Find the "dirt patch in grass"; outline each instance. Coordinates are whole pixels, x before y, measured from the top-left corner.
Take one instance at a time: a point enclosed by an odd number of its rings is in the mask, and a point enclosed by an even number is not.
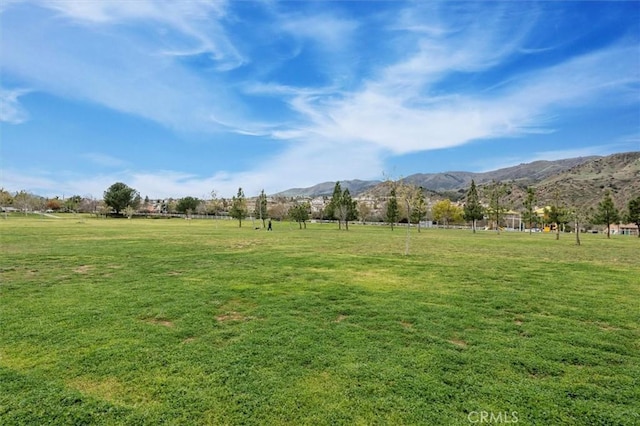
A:
[[[237,312],[233,311],[232,312],[228,312],[224,314],[216,316],[216,320],[219,322],[232,321],[243,321],[251,319],[251,317],[245,316]]]
[[[190,337],[185,339],[182,341],[182,344],[188,344],[193,342],[197,339],[194,337]]]
[[[349,317],[346,315],[338,315],[338,317],[333,321],[337,323],[341,322],[347,318]]]
[[[597,324],[600,330],[607,331],[616,331],[620,330],[620,328],[612,326],[612,325],[605,323],[599,323]]]
[[[66,382],[68,386],[90,396],[113,403],[129,405],[154,405],[156,404],[151,397],[138,389],[131,389],[125,384],[114,378],[94,379],[83,377],[77,377]]]
[[[400,324],[403,328],[408,329],[413,329],[413,324],[409,322],[405,321],[400,321]]]
[[[81,274],[86,274],[93,269],[93,266],[89,265],[82,265],[72,270],[76,273]]]
[[[467,348],[468,344],[464,341],[460,339],[450,339],[449,342],[454,345],[460,348]]]
[[[145,322],[156,325],[159,325],[170,328],[174,328],[176,326],[173,322],[163,318],[149,318],[143,321],[145,321]]]

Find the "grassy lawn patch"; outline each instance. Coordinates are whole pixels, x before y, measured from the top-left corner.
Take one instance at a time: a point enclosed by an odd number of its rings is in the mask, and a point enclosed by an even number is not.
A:
[[[583,246],[575,246],[569,234],[556,242],[553,235],[432,230],[411,231],[411,254],[404,257],[405,229],[354,225],[342,233],[333,225],[312,224],[302,231],[287,223],[274,223],[274,232],[254,231],[249,223],[240,230],[234,221],[63,218],[0,220],[1,259],[0,264],[0,424],[471,424],[479,412],[516,414],[519,424],[639,424],[640,416],[640,269],[637,265],[640,239],[583,235]]]

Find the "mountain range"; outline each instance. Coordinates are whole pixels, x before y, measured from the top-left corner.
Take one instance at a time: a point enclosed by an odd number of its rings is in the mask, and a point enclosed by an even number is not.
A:
[[[479,187],[494,181],[506,183],[510,188],[509,203],[515,208],[521,207],[528,186],[535,187],[539,206],[549,204],[557,194],[564,203],[576,207],[594,207],[602,198],[605,191],[609,191],[618,208],[626,208],[628,201],[640,195],[640,151],[605,155],[572,158],[552,161],[536,161],[486,172],[475,172],[455,171],[439,173],[418,173],[405,177],[403,181],[423,188],[430,199],[447,198],[457,200],[463,198],[473,179]],[[352,196],[359,197],[385,195],[389,187],[380,181],[347,180],[340,182],[342,189],[348,188]],[[331,196],[336,182],[325,182],[306,188],[293,188],[273,195],[287,197],[308,197]]]

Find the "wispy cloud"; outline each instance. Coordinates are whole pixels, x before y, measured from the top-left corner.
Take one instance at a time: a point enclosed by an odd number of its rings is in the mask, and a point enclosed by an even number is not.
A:
[[[109,1],[37,0],[21,3],[3,3],[0,13],[12,13],[11,19],[2,19],[3,32],[21,36],[2,39],[2,71],[32,90],[100,106],[155,122],[174,131],[204,133],[208,146],[220,143],[229,135],[253,136],[269,154],[240,170],[185,172],[164,165],[165,171],[136,170],[135,162],[95,152],[83,155],[90,163],[114,169],[111,174],[88,179],[75,176],[57,183],[68,190],[79,189],[78,179],[98,195],[115,180],[122,180],[153,197],[208,194],[214,187],[229,196],[241,186],[249,193],[283,190],[287,182],[300,186],[330,179],[378,178],[386,160],[402,154],[461,146],[477,141],[551,134],[563,128],[563,114],[603,105],[637,105],[640,69],[636,37],[608,41],[584,52],[576,50],[538,62],[531,59],[567,46],[566,40],[537,44],[537,35],[547,29],[545,5],[514,6],[512,2],[428,2],[386,3],[373,13],[357,15],[358,1],[335,9],[332,2],[285,4],[266,2],[253,3],[247,15],[237,15],[236,3],[221,1]],[[0,92],[0,120],[9,123],[23,123],[29,115],[19,102],[25,91],[4,90]],[[525,160],[596,151],[594,147],[579,150],[543,151]],[[7,175],[17,184],[31,185],[34,176],[14,171]],[[270,19],[254,22],[252,13]],[[48,189],[47,177],[40,183]]]
[[[128,162],[122,159],[102,153],[93,152],[91,153],[87,153],[79,155],[85,159],[96,165],[114,168],[126,166]]]
[[[33,89],[103,105],[118,111],[134,114],[156,121],[171,128],[216,131],[218,126],[206,118],[213,114],[232,123],[243,108],[241,103],[219,78],[207,79],[189,69],[176,56],[193,54],[208,57],[213,68],[230,69],[244,62],[227,38],[218,22],[223,14],[223,8],[216,3],[204,2],[102,2],[46,1],[37,4],[58,10],[58,19],[40,17],[37,22],[29,21],[17,12],[15,18],[2,20],[5,33],[21,34],[21,37],[6,38],[3,42],[3,69],[33,84]],[[25,25],[31,28],[29,32],[22,31]],[[68,25],[69,20],[81,25]]]
[[[28,119],[28,113],[22,106],[19,101],[19,98],[29,92],[29,90],[19,89],[8,90],[0,87],[0,122],[3,122],[11,124],[20,124]]]

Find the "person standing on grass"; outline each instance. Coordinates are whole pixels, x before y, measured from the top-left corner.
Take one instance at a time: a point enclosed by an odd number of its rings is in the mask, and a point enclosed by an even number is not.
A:
[[[268,222],[268,226],[267,230],[269,231],[272,231],[272,222],[270,218]]]

